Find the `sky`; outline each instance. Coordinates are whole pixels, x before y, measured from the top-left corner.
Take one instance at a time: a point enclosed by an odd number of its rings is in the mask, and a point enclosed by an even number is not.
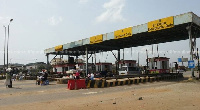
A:
[[[200,6],[199,8],[200,1],[198,0],[125,0],[0,0],[0,24],[3,28],[0,28],[0,65],[3,65],[4,53],[5,29],[3,26],[9,27],[8,26],[10,19],[14,19],[10,24],[9,53],[9,63],[18,63],[25,64],[35,62],[46,62],[46,57],[44,53],[44,50],[55,46],[68,43],[90,37],[96,35],[112,32],[116,30],[125,28],[130,26],[134,26],[146,23],[150,21],[170,16],[173,16],[189,12],[193,12],[199,16],[200,16]],[[189,58],[189,41],[187,40],[182,41],[159,44],[159,51],[162,52],[158,55],[169,57],[171,62],[177,61],[177,58],[184,56],[183,57]],[[138,51],[140,58],[140,64],[143,65],[145,64],[146,53],[145,52],[146,49],[151,50],[152,44],[147,46],[137,47],[133,47],[131,52],[131,49],[125,49],[125,54],[124,59],[137,60],[138,58]],[[114,56],[109,52],[105,52],[101,54],[97,54],[97,61],[105,62],[114,62],[115,60]],[[149,53],[149,57],[157,56],[156,51],[153,55]],[[200,47],[199,40],[197,38],[197,47]],[[155,51],[157,46],[158,45],[153,45]],[[55,56],[50,56],[50,61],[53,57]]]

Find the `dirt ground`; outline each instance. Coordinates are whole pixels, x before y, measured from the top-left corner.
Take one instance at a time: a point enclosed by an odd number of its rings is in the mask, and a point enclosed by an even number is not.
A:
[[[102,94],[98,94],[95,92],[90,91],[91,89],[83,96],[77,97],[72,97],[64,99],[53,99],[46,101],[20,103],[18,104],[12,104],[4,105],[0,106],[0,110],[85,110],[89,109],[104,110],[110,109],[109,110],[145,110],[200,110],[200,82],[198,81],[182,81],[180,82],[176,82],[172,84],[150,87],[152,86],[137,89],[133,87],[135,86],[134,85],[130,86],[124,86],[132,88],[122,91],[118,90],[120,91],[111,92],[106,93]],[[0,102],[3,101],[3,98],[9,97],[21,96],[22,97],[26,95],[44,94],[46,93],[41,91],[41,93],[32,92],[30,93],[22,92],[14,94],[11,96],[11,94],[5,94],[5,93],[0,95]],[[60,90],[51,90],[47,93],[53,95],[61,93],[58,91]],[[101,90],[101,87],[100,89],[97,90]],[[96,95],[91,95],[94,94]]]

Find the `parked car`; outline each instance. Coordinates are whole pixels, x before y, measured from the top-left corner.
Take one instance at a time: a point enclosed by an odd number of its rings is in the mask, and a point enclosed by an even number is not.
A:
[[[177,73],[181,73],[185,72],[185,71],[181,69],[177,69]]]

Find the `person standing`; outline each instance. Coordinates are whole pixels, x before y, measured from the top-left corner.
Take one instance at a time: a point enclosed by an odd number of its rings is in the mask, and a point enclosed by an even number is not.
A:
[[[11,68],[8,68],[6,71],[6,79],[5,81],[6,89],[7,87],[12,88],[12,84],[11,75]]]

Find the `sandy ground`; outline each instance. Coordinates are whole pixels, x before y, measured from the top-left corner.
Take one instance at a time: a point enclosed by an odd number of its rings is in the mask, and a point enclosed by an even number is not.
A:
[[[114,92],[110,92],[99,94],[97,92],[93,92],[93,90],[101,91],[101,89],[105,90],[106,88],[90,89],[85,92],[85,90],[78,90],[79,91],[83,91],[81,96],[64,98],[62,99],[50,99],[45,101],[27,102],[26,103],[22,102],[17,104],[6,104],[0,106],[0,110],[85,110],[89,109],[104,110],[110,109],[111,110],[150,110],[200,110],[200,81],[179,81],[181,82],[176,82],[163,85],[151,86],[151,83],[147,86],[139,88],[135,88],[136,85],[127,86],[115,87],[111,88],[116,90]],[[33,91],[29,92],[25,91],[17,92],[13,94],[9,93],[0,93],[0,102],[3,102],[3,100],[10,97],[14,98],[19,96],[23,98],[20,100],[29,100],[22,97],[28,96],[32,96],[37,97],[38,94],[41,95],[47,94],[44,91],[37,92]],[[67,88],[60,88],[56,89],[49,89],[48,94],[51,95],[62,94],[61,90],[62,91]],[[71,91],[67,90],[71,92],[65,92],[69,94],[73,93],[73,95],[77,93],[78,94],[77,90]],[[154,82],[154,84],[159,84],[160,82]],[[168,82],[162,82],[162,85],[163,84]],[[119,90],[123,88],[123,91]],[[35,88],[39,88],[38,86]],[[2,89],[4,88],[0,88],[0,90]]]

